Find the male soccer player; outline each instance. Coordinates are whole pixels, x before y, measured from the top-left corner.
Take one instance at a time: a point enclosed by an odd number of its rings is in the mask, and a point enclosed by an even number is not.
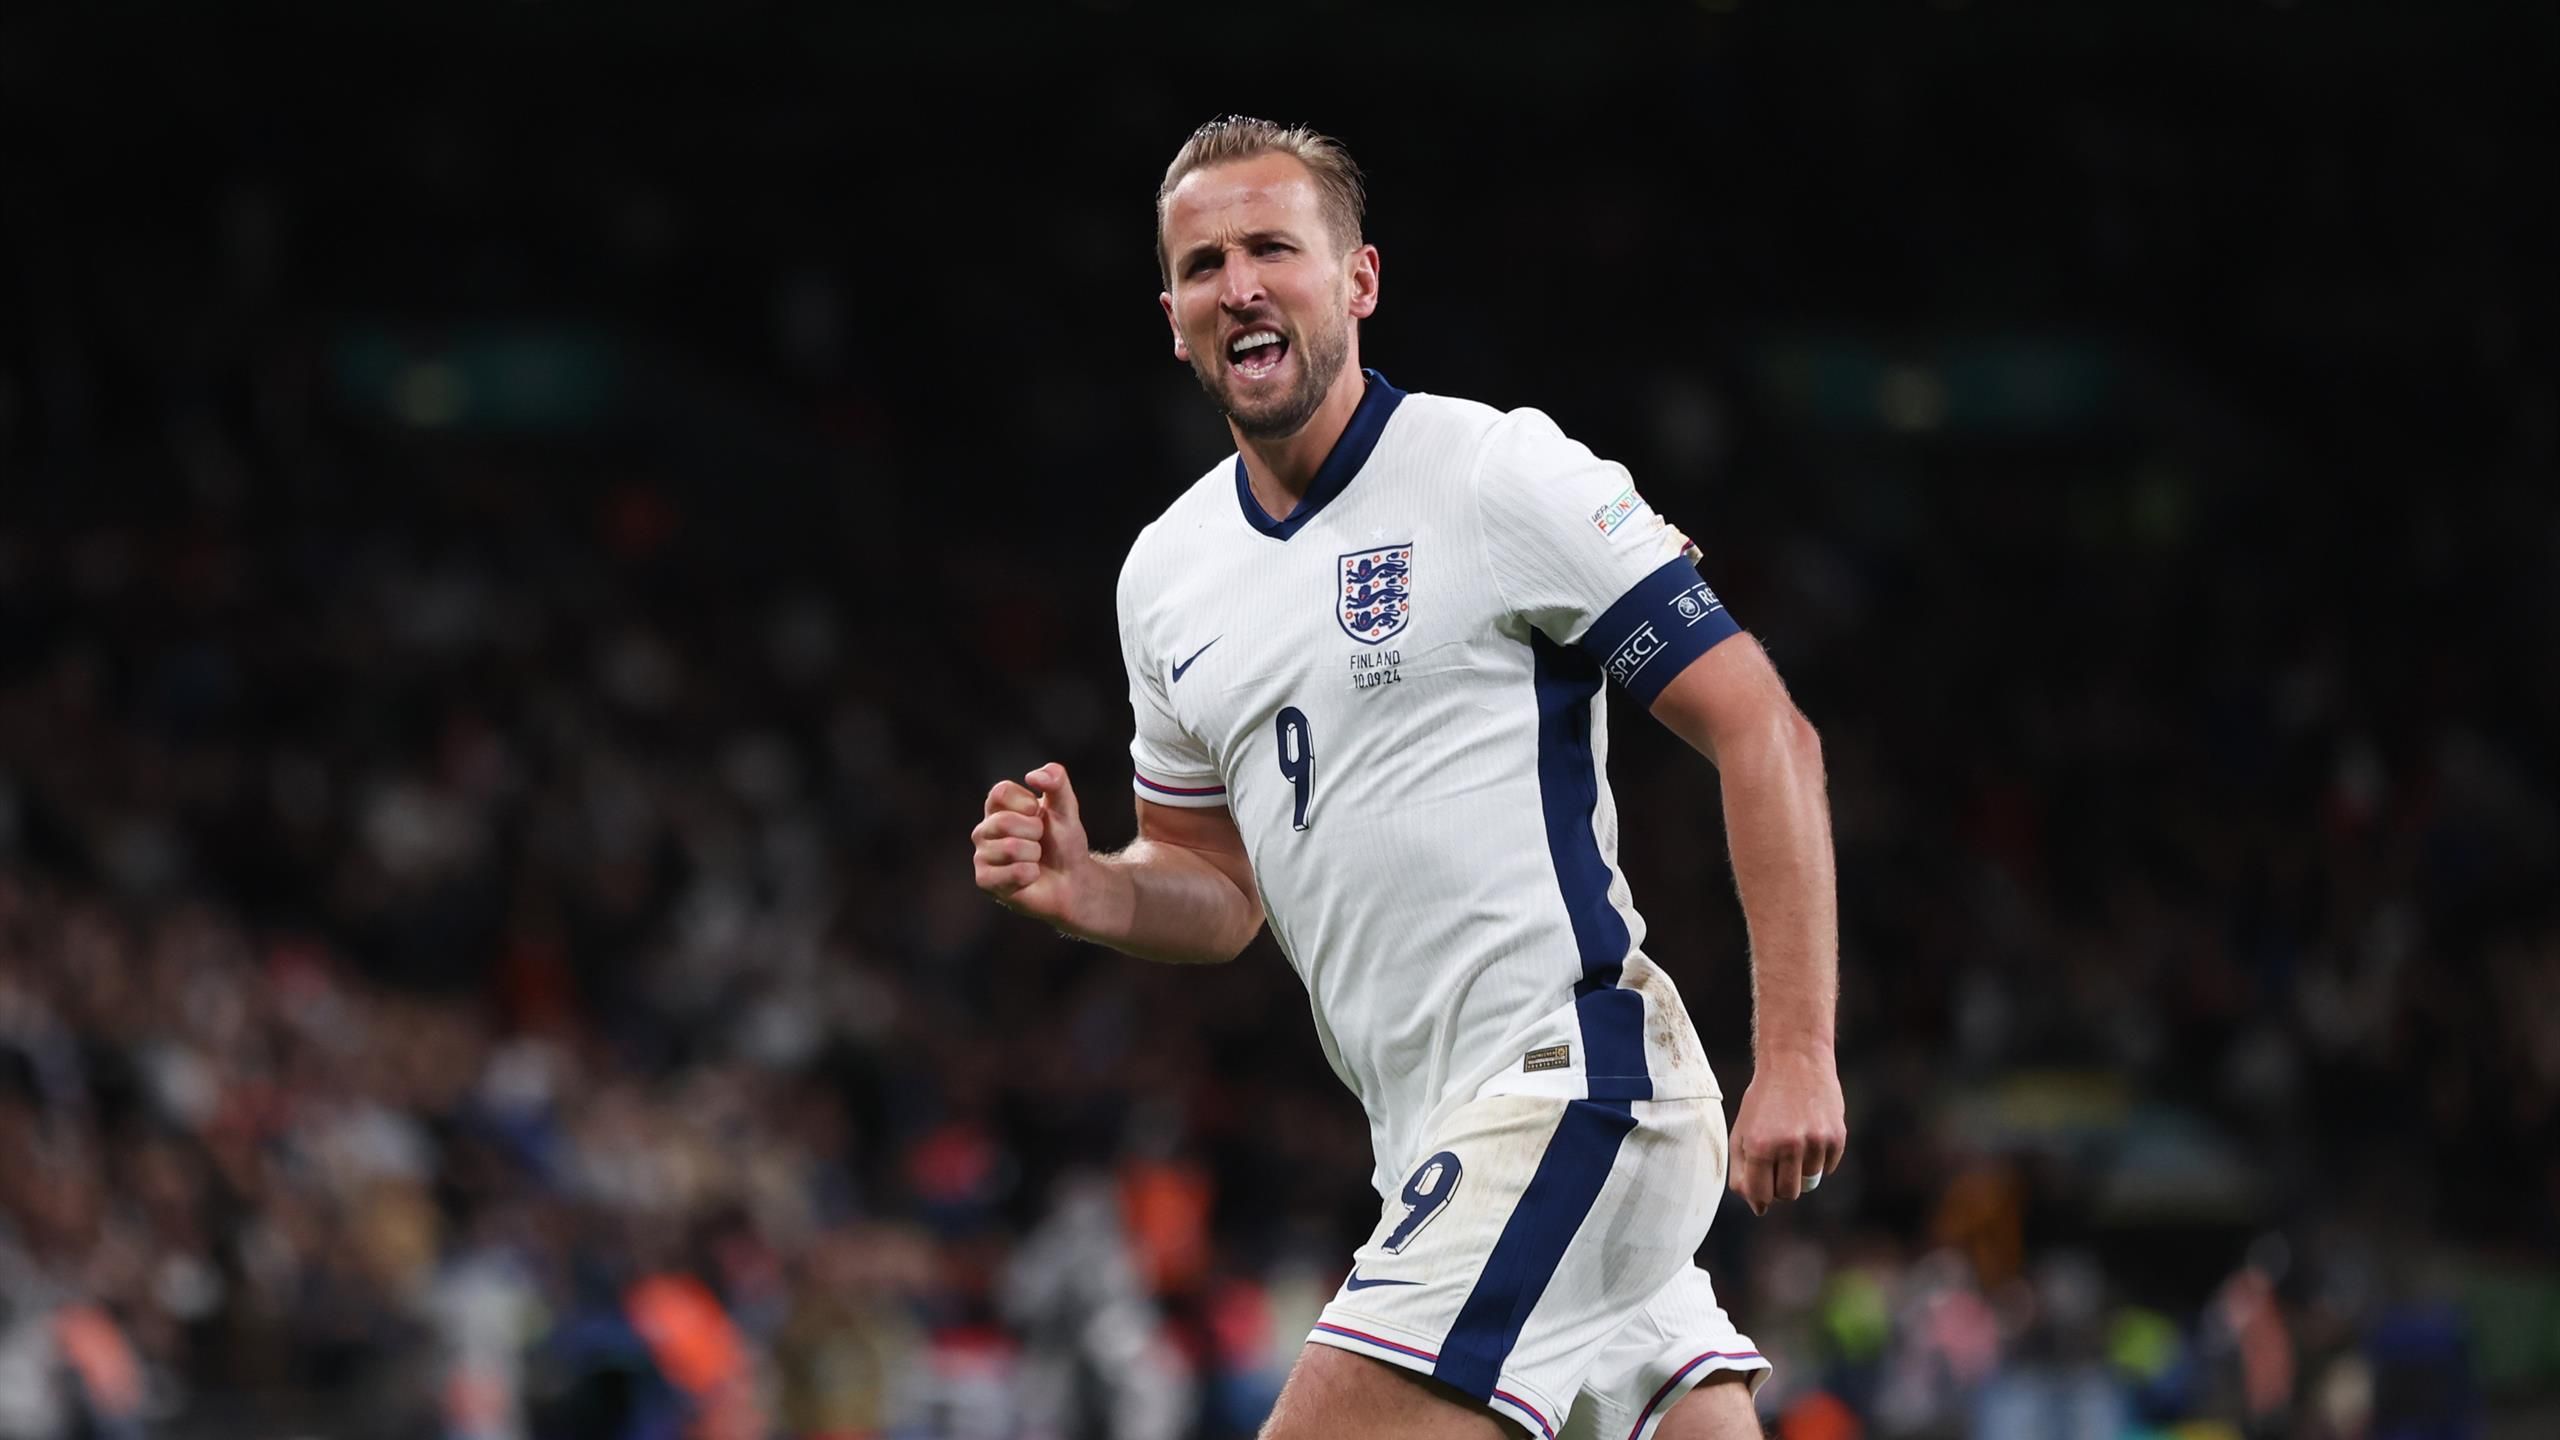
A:
[[[1624,471],[1566,437],[1546,415],[1399,390],[1359,365],[1358,323],[1379,305],[1379,253],[1362,239],[1362,185],[1345,151],[1314,132],[1234,116],[1203,127],[1179,150],[1158,193],[1159,256],[1174,347],[1225,413],[1237,447],[1138,536],[1117,587],[1120,633],[1133,708],[1138,840],[1117,854],[1092,854],[1062,765],[994,786],[973,836],[976,883],[1010,908],[1127,953],[1176,964],[1231,960],[1266,923],[1307,987],[1323,1051],[1369,1115],[1383,1213],[1297,1362],[1264,1434],[1282,1439],[1503,1436],[1506,1422],[1538,1437],[1756,1437],[1749,1392],[1768,1366],[1720,1308],[1695,1258],[1726,1182],[1758,1211],[1810,1188],[1841,1159],[1847,1136],[1833,1053],[1837,918],[1819,744],[1762,653],[1699,577],[1687,539],[1647,505]],[[1756,1069],[1727,1142],[1721,1096],[1673,983],[1638,947],[1645,931],[1615,861],[1616,815],[1603,768],[1609,679],[1716,764],[1753,954]]]

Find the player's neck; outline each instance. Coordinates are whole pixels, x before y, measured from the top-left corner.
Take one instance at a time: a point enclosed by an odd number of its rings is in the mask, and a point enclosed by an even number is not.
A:
[[[1272,517],[1285,518],[1303,501],[1320,468],[1336,446],[1365,394],[1366,380],[1354,354],[1328,388],[1325,397],[1309,420],[1291,435],[1270,439],[1253,439],[1236,432],[1235,437],[1255,499]]]

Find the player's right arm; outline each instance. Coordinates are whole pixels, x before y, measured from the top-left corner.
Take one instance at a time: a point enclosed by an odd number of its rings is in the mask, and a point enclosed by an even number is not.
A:
[[[1137,799],[1139,838],[1120,852],[1091,853],[1075,793],[1063,765],[1051,763],[1029,772],[1022,783],[1001,780],[987,795],[984,818],[972,832],[975,880],[980,889],[1009,908],[1051,924],[1064,933],[1142,958],[1167,963],[1219,963],[1235,958],[1256,935],[1265,919],[1240,833],[1227,807],[1179,808]]]

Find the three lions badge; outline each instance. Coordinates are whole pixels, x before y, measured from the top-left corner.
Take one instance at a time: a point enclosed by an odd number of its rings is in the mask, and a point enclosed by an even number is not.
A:
[[[1375,646],[1405,631],[1410,618],[1413,545],[1409,542],[1401,545],[1380,547],[1343,554],[1338,561],[1337,619],[1346,633],[1358,641]]]

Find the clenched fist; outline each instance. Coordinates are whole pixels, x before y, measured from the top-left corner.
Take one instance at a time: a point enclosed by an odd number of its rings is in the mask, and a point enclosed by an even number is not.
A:
[[[1846,1148],[1845,1101],[1834,1067],[1828,1058],[1764,1057],[1747,1088],[1731,1134],[1728,1187],[1747,1202],[1756,1214],[1763,1214],[1774,1201],[1796,1199],[1838,1166]]]
[[[1063,765],[1052,762],[1028,773],[1023,784],[1001,780],[987,794],[984,817],[972,832],[976,886],[1006,907],[1073,932],[1080,931],[1081,912],[1089,903],[1096,863],[1090,852],[1075,793]]]

